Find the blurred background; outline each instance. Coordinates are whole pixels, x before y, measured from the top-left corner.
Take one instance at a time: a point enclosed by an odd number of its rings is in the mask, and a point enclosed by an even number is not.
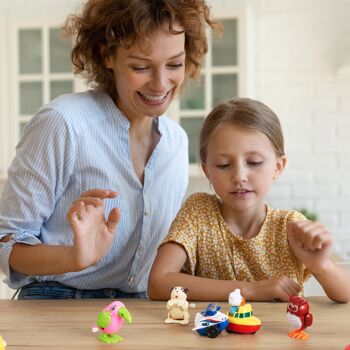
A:
[[[175,101],[169,110],[169,115],[184,127],[189,136],[190,182],[187,195],[199,191],[211,191],[198,165],[198,133],[203,120],[214,105],[223,100],[236,96],[248,96],[262,101],[274,110],[281,120],[286,140],[286,152],[290,161],[285,172],[274,185],[268,201],[271,206],[279,208],[294,208],[315,216],[331,230],[335,236],[334,260],[350,261],[350,40],[350,0],[209,0],[214,16],[224,25],[224,36],[218,37],[209,32],[209,53],[205,59],[199,83],[186,85],[180,100]],[[70,50],[72,44],[69,39],[62,37],[60,29],[67,15],[73,12],[81,6],[82,0],[0,0],[0,193],[7,176],[7,170],[15,154],[15,147],[26,124],[40,106],[61,94],[88,89],[85,82],[71,73]],[[0,287],[0,297],[9,296],[8,291]]]

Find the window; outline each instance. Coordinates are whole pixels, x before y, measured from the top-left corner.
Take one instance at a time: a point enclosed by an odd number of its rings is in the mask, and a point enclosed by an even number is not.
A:
[[[6,170],[10,165],[15,155],[15,148],[26,125],[40,107],[61,94],[85,90],[87,86],[84,79],[73,75],[70,54],[72,46],[71,39],[63,36],[61,30],[63,18],[65,18],[67,9],[62,8],[52,15],[53,10],[49,7],[41,9],[47,16],[38,17],[37,9],[31,5],[23,4],[27,17],[18,16],[13,12],[16,5],[9,6],[10,16],[0,16],[0,52],[6,52],[6,55],[0,55],[0,115],[1,121],[0,136],[0,180],[6,178],[7,174]]]
[[[15,81],[17,94],[16,99],[17,136],[20,137],[26,124],[41,106],[60,95],[66,93],[74,92],[74,79],[70,59],[71,39],[63,37],[60,27],[46,26],[45,27],[23,28],[18,28],[17,33],[17,73]]]
[[[246,70],[246,31],[245,27],[246,23],[246,15],[244,11],[237,11],[229,16],[216,16],[217,20],[221,22],[224,28],[224,32],[221,37],[217,37],[210,31],[208,34],[208,52],[203,63],[200,78],[196,81],[192,81],[185,86],[179,100],[175,106],[170,112],[185,130],[189,138],[189,149],[190,175],[199,175],[199,168],[198,164],[199,160],[198,152],[199,138],[199,131],[205,118],[215,105],[222,101],[238,96],[242,96],[247,94],[246,87],[247,83]]]
[[[5,175],[6,171],[4,165],[6,161],[6,156],[8,151],[6,141],[5,143],[7,131],[6,129],[7,125],[7,121],[5,117],[7,112],[7,103],[8,99],[4,92],[8,91],[6,84],[5,71],[6,73],[4,53],[6,52],[6,47],[5,43],[6,41],[5,28],[3,18],[0,14],[0,52],[2,53],[0,56],[0,109],[0,155],[0,181]],[[1,285],[0,287],[0,294],[1,292]]]

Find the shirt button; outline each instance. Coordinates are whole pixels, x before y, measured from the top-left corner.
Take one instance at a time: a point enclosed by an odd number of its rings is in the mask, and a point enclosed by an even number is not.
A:
[[[135,279],[134,275],[133,277],[132,275],[131,278],[130,276],[128,280],[130,284],[131,283],[135,280]]]
[[[144,210],[144,215],[146,216],[150,215],[150,211],[147,209]]]
[[[141,251],[143,251],[143,249],[144,249],[142,245],[139,247],[140,252]]]

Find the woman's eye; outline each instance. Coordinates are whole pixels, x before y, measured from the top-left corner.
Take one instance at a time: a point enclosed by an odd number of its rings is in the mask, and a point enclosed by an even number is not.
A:
[[[172,69],[178,69],[183,67],[184,65],[183,63],[180,63],[176,64],[168,64],[168,67]]]
[[[147,69],[148,69],[148,67],[140,66],[135,66],[131,68],[135,71],[143,71]]]

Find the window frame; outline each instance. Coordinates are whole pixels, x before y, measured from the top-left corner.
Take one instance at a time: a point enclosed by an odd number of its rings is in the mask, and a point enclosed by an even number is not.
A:
[[[7,134],[8,122],[7,116],[8,104],[8,96],[6,86],[7,79],[6,70],[6,62],[7,64],[6,55],[1,54],[0,57],[0,75],[3,79],[0,79],[0,112],[1,122],[0,139],[1,137],[0,146],[0,179],[4,179],[6,176],[6,166],[8,150]],[[7,42],[6,38],[5,17],[2,15],[0,15],[0,52],[6,52]]]
[[[24,115],[20,113],[20,82],[25,82],[40,81],[43,85],[43,99],[42,106],[50,101],[50,90],[49,86],[52,81],[70,80],[73,82],[73,92],[77,92],[86,90],[87,86],[82,78],[71,73],[50,73],[49,70],[49,37],[51,28],[61,28],[63,25],[62,16],[58,17],[51,17],[44,19],[37,17],[31,17],[27,20],[11,20],[8,27],[8,35],[9,41],[6,46],[8,49],[8,61],[4,63],[9,67],[8,78],[8,104],[4,115],[8,116],[4,122],[7,123],[7,133],[6,137],[7,151],[7,159],[3,159],[1,168],[7,169],[15,155],[15,148],[20,138],[20,130],[21,122],[28,122],[35,114]],[[19,44],[19,31],[29,29],[40,29],[42,33],[42,47],[43,71],[38,74],[21,74],[19,70],[20,69]],[[7,174],[2,173],[0,176],[5,179]]]
[[[231,7],[217,6],[217,9],[213,9],[213,17],[218,21],[222,20],[237,19],[237,66],[228,66],[212,67],[212,38],[213,34],[211,30],[207,31],[208,39],[208,52],[205,58],[205,62],[201,70],[201,75],[203,75],[205,80],[204,85],[204,109],[193,109],[181,110],[180,105],[181,94],[174,102],[168,111],[168,115],[179,123],[182,118],[197,117],[203,117],[207,116],[213,107],[211,103],[213,91],[212,80],[213,75],[229,73],[230,74],[235,73],[238,77],[238,83],[237,88],[238,96],[252,96],[252,80],[248,73],[251,71],[252,59],[247,53],[249,48],[249,54],[253,55],[249,46],[252,41],[251,34],[248,30],[248,24],[251,13],[249,6],[236,7],[230,6]],[[204,175],[199,163],[190,163],[189,168],[190,177],[204,176]]]
[[[75,81],[73,73],[51,73],[49,70],[49,55],[50,57],[49,37],[51,28],[58,28],[63,25],[57,23],[56,25],[51,22],[39,25],[38,22],[33,22],[36,24],[18,25],[15,29],[15,39],[14,41],[16,44],[14,48],[15,57],[14,88],[14,94],[16,101],[15,105],[16,133],[16,139],[18,140],[20,136],[20,127],[21,123],[29,121],[33,116],[32,114],[20,114],[20,88],[19,86],[21,82],[35,82],[37,81],[42,83],[42,105],[44,105],[50,101],[50,83],[54,80],[73,80],[73,91],[76,91]],[[42,34],[42,46],[41,50],[42,60],[42,72],[35,74],[21,74],[19,71],[20,64],[19,49],[19,36],[20,30],[30,30],[33,29],[40,29]]]

